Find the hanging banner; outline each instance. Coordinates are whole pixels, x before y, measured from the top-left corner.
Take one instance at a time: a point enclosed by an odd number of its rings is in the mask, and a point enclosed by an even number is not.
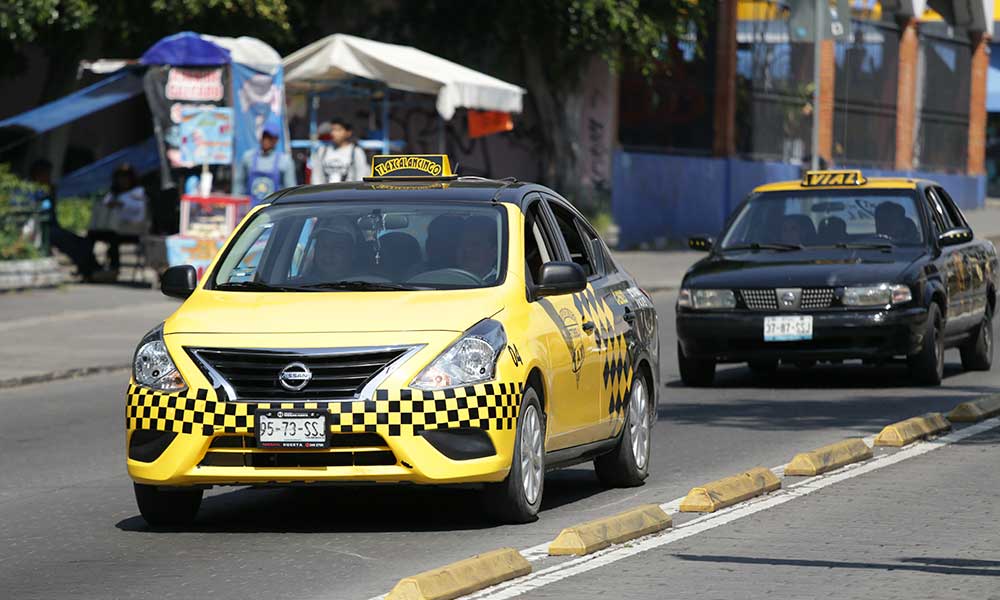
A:
[[[207,109],[203,108],[190,107],[182,109],[180,127],[180,153],[182,162],[193,164],[233,164],[233,108],[223,107]]]
[[[261,130],[264,124],[272,114],[281,122],[281,132],[278,147],[288,150],[286,131],[283,78],[283,69],[279,67],[273,74],[264,73],[243,65],[234,63],[232,67],[233,89],[235,156],[238,161],[248,150],[258,148]]]

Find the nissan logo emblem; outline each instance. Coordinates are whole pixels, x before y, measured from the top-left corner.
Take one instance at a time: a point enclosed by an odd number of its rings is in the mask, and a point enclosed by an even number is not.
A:
[[[312,378],[312,374],[308,367],[300,362],[294,362],[284,367],[280,372],[278,376],[278,381],[281,386],[290,391],[300,391],[306,387]]]
[[[796,293],[789,291],[787,291],[782,294],[781,300],[784,307],[793,307],[796,302]]]

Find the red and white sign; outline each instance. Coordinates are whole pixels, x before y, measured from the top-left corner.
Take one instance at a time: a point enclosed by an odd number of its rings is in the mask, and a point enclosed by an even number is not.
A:
[[[224,91],[222,69],[202,70],[186,69],[173,67],[169,71],[168,78],[165,90],[166,98],[171,100],[194,101],[221,101],[224,97]]]

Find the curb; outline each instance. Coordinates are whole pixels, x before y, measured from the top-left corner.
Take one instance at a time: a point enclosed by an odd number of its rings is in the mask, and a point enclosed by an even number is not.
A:
[[[720,509],[780,488],[781,483],[777,476],[768,469],[761,467],[756,467],[738,475],[729,477],[712,482],[699,487],[692,488],[681,503],[679,508],[681,512],[713,512]]]
[[[657,532],[672,526],[672,519],[657,504],[646,504],[613,516],[590,521],[564,529],[548,547],[549,556],[564,555],[585,555],[608,547],[612,545]]]
[[[129,369],[131,365],[123,364],[109,365],[76,368],[59,371],[5,379],[0,380],[0,389],[14,388],[34,384],[74,378]]]
[[[881,446],[902,447],[931,435],[952,429],[950,423],[939,413],[927,413],[926,415],[915,417],[886,426],[874,440],[874,445]]]
[[[952,422],[977,422],[996,415],[1000,414],[1000,394],[996,394],[981,398],[977,400],[964,402],[956,406],[952,411],[947,414],[947,419]]]
[[[850,438],[810,451],[797,454],[784,469],[784,475],[803,476],[815,476],[844,466],[853,463],[873,458],[873,452],[861,438]]]
[[[385,600],[447,600],[459,597],[504,581],[529,574],[533,571],[529,562],[517,551],[511,548],[502,548],[415,575],[401,579],[387,595]]]

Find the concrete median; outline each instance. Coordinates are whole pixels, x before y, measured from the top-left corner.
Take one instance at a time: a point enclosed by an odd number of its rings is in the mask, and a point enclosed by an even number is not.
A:
[[[768,469],[761,467],[756,467],[738,475],[725,478],[691,489],[680,505],[680,511],[685,512],[712,512],[748,499],[776,490],[781,487],[781,483],[777,476]]]
[[[873,443],[877,446],[901,447],[925,438],[951,429],[950,423],[939,413],[929,413],[922,416],[915,417],[886,426],[878,435]]]
[[[864,441],[859,438],[852,438],[821,447],[815,450],[798,454],[789,462],[784,471],[784,475],[803,476],[815,476],[844,466],[852,463],[870,459],[873,455],[872,451]]]
[[[606,548],[613,544],[620,543],[659,531],[672,526],[672,519],[656,504],[647,504],[613,516],[594,520],[564,529],[550,545],[548,551],[550,555],[584,555]]]
[[[1000,394],[996,394],[972,401],[964,402],[955,407],[947,416],[948,420],[952,422],[977,422],[993,416],[1000,415]]]
[[[532,570],[530,563],[518,552],[511,548],[504,548],[482,554],[413,576],[401,579],[387,595],[385,600],[446,600],[456,598],[514,578],[530,574]]]

